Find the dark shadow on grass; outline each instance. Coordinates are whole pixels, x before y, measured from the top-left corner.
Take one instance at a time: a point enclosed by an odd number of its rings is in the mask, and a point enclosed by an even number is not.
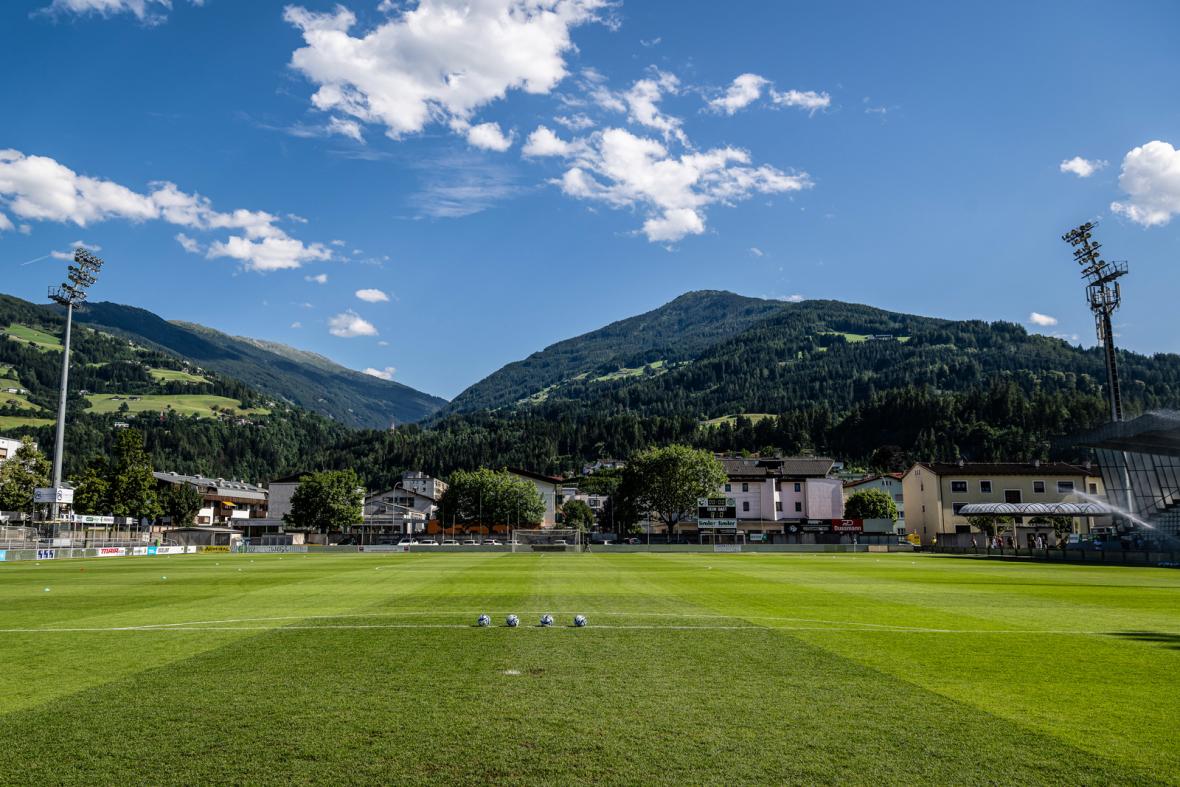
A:
[[[1111,636],[1143,642],[1156,644],[1167,649],[1180,650],[1180,634],[1146,631],[1125,631],[1123,632],[1110,632]]]

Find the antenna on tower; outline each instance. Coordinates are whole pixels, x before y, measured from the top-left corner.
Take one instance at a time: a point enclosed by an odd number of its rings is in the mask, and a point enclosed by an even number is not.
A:
[[[1099,253],[1102,244],[1093,239],[1093,231],[1098,222],[1088,222],[1063,234],[1061,239],[1072,246],[1074,259],[1082,267],[1082,277],[1085,281],[1088,303],[1095,318],[1097,338],[1104,348],[1107,371],[1112,421],[1122,421],[1122,404],[1111,316],[1121,306],[1121,290],[1118,280],[1129,272],[1126,261],[1108,262],[1100,258]]]

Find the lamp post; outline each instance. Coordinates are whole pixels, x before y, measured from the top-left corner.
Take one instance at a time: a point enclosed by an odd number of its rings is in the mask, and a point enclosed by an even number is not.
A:
[[[52,481],[54,498],[51,504],[51,521],[56,522],[58,518],[61,493],[64,434],[67,398],[70,344],[73,312],[76,305],[80,307],[86,298],[86,289],[95,283],[98,274],[104,262],[84,248],[75,248],[74,259],[75,265],[69,265],[68,282],[49,290],[49,298],[66,308],[66,322],[63,343],[62,369],[56,430]]]

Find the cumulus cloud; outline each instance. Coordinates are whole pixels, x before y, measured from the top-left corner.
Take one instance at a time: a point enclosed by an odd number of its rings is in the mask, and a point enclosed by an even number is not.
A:
[[[103,17],[123,13],[129,13],[145,23],[156,24],[165,20],[167,13],[172,8],[172,0],[54,0],[51,4],[41,9],[42,13],[54,16],[73,14],[78,15],[94,13]],[[205,0],[188,0],[193,6],[202,6]]]
[[[571,131],[577,132],[586,130],[595,126],[596,122],[584,113],[577,113],[570,115],[562,115],[554,117],[554,122]]]
[[[355,141],[363,143],[364,139],[360,124],[353,120],[344,119],[334,116],[330,118],[327,127],[328,134],[338,134],[352,139]]]
[[[567,75],[565,55],[574,48],[570,35],[572,28],[597,20],[610,3],[604,0],[422,0],[410,8],[384,7],[392,15],[370,30],[352,34],[357,17],[341,5],[325,14],[294,5],[286,7],[283,18],[301,31],[305,45],[293,53],[290,65],[318,87],[311,100],[318,109],[353,118],[361,123],[382,125],[392,139],[419,132],[432,123],[445,123],[464,131],[478,110],[513,90],[546,95]]]
[[[466,132],[467,142],[474,147],[499,152],[506,152],[514,142],[514,134],[505,135],[498,124],[493,122],[486,122],[469,127]]]
[[[375,326],[352,311],[348,311],[338,314],[329,319],[329,333],[334,336],[345,338],[351,338],[363,336],[377,336],[378,332]]]
[[[540,125],[528,137],[522,151],[526,157],[568,156],[572,149],[571,143],[560,138],[548,127]]]
[[[364,289],[360,289],[355,292],[355,296],[359,299],[366,302],[371,303],[388,302],[390,299],[387,293],[379,289],[373,288],[368,288]]]
[[[772,100],[777,106],[796,107],[806,110],[813,115],[817,110],[829,108],[832,100],[827,92],[801,91],[793,89],[783,92],[772,90],[770,95]]]
[[[761,96],[764,88],[770,81],[759,75],[751,73],[746,73],[736,77],[728,88],[725,94],[710,101],[709,106],[715,111],[731,115],[757,101]]]
[[[1037,326],[1046,327],[1054,326],[1058,324],[1057,318],[1044,314],[1033,311],[1029,316],[1029,322]]]
[[[391,366],[380,369],[369,367],[364,369],[362,373],[384,380],[391,381],[396,373],[396,368]]]
[[[329,276],[324,273],[313,275],[308,275],[304,276],[305,281],[322,285],[327,283]]]
[[[805,300],[805,296],[801,294],[791,294],[793,295],[783,296],[779,300],[791,303],[797,303],[801,302]]]
[[[1156,140],[1135,148],[1128,152],[1124,158],[1118,185],[1128,196],[1127,200],[1110,204],[1113,212],[1126,216],[1132,221],[1147,227],[1167,224],[1174,215],[1180,213],[1180,151],[1168,143]]]
[[[1064,160],[1060,163],[1059,168],[1060,172],[1074,174],[1081,178],[1087,178],[1099,170],[1107,166],[1108,162],[1101,160],[1088,160],[1079,156],[1076,156],[1070,159]]]
[[[82,227],[105,220],[120,219],[136,222],[159,220],[191,230],[237,233],[211,243],[206,251],[209,258],[228,257],[240,260],[247,269],[261,271],[298,267],[305,261],[330,259],[331,252],[320,243],[307,244],[290,236],[277,225],[278,217],[265,212],[240,209],[227,212],[214,211],[211,201],[200,195],[183,192],[173,183],[165,181],[150,183],[150,193],[140,193],[115,182],[79,174],[51,158],[24,154],[15,150],[0,150],[0,203],[8,211],[24,219],[74,224]]]
[[[806,173],[785,173],[768,165],[752,166],[747,151],[730,147],[674,155],[661,141],[636,135],[624,129],[611,128],[595,134],[569,150],[569,166],[557,183],[568,196],[605,203],[616,208],[635,208],[646,214],[642,232],[652,242],[675,242],[686,236],[704,233],[706,224],[705,209],[715,204],[731,205],[757,194],[793,192],[812,187],[812,182]]]

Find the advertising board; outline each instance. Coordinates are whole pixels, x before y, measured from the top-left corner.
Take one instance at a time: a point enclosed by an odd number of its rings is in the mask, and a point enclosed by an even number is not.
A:
[[[208,545],[204,546],[199,546],[197,550],[201,553],[227,553],[231,551],[229,546],[221,545]]]
[[[56,549],[49,548],[51,549],[37,549],[37,560],[45,560],[54,559],[56,555]]]
[[[833,519],[831,522],[831,532],[836,533],[862,533],[864,529],[863,520],[859,519]]]
[[[97,557],[104,557],[123,556],[126,552],[125,548],[117,547],[103,547],[97,549],[96,554]]]
[[[74,490],[70,488],[58,487],[52,487],[50,488],[35,488],[34,493],[34,502],[39,504],[46,503],[73,504]]]

